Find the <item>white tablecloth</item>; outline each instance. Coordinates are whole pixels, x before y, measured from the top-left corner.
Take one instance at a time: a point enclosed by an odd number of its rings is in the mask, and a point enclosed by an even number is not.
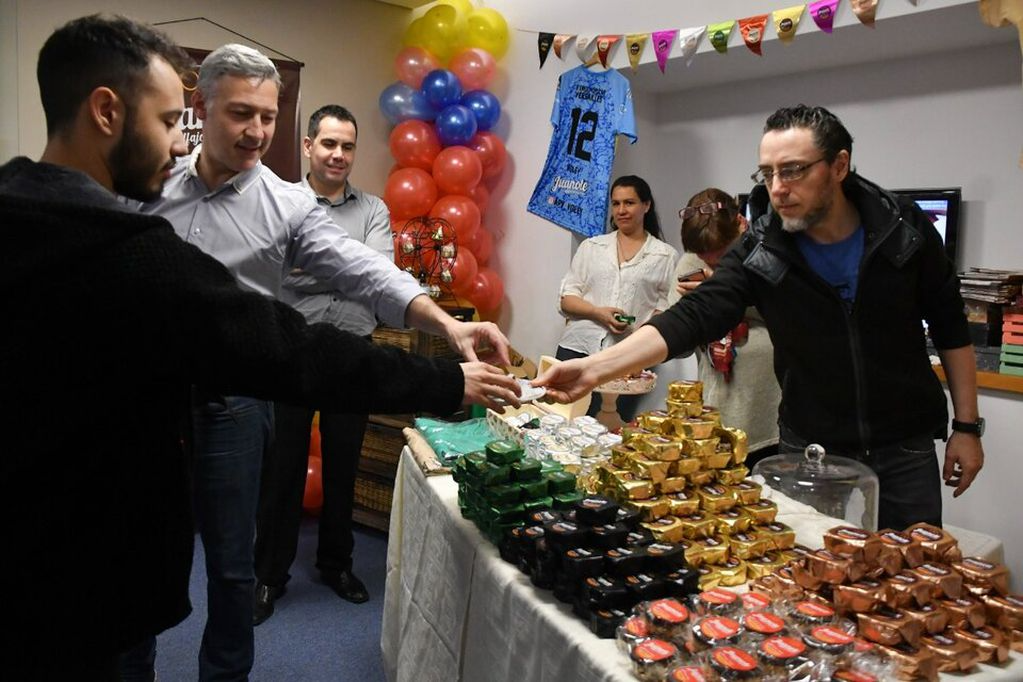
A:
[[[389,539],[381,644],[385,672],[390,682],[491,682],[634,681],[627,658],[619,652],[613,640],[601,640],[548,591],[535,588],[524,574],[500,558],[496,548],[484,538],[472,523],[462,518],[457,505],[457,486],[450,476],[423,476],[406,447],[396,475]],[[778,519],[796,529],[799,542],[819,547],[821,532],[835,525],[834,519],[801,517],[805,512],[782,502]],[[1005,667],[984,666],[968,680],[1023,680],[1023,657],[1015,653]],[[953,680],[962,676],[941,676]]]

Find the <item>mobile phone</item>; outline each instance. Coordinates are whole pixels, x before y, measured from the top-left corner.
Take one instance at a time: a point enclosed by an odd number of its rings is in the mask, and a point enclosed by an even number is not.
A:
[[[698,268],[678,276],[678,282],[691,281],[702,281],[706,279],[706,274],[702,268]]]

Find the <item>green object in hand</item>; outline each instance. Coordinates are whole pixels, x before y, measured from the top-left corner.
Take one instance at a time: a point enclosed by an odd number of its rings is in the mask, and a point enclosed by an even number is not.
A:
[[[636,316],[627,315],[620,313],[615,313],[614,318],[619,322],[629,325],[633,324],[636,320]]]

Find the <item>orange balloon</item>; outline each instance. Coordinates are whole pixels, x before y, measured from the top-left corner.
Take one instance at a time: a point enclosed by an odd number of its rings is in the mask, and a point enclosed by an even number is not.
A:
[[[480,182],[468,196],[471,198],[480,210],[481,218],[485,215],[490,202],[490,192],[484,184]]]
[[[470,290],[466,293],[466,297],[470,300],[480,313],[485,314],[495,311],[500,306],[504,296],[503,282],[497,273],[488,267],[480,267]]]
[[[415,89],[419,89],[426,74],[441,67],[440,62],[426,48],[415,46],[409,46],[399,52],[395,60],[395,69],[400,81]]]
[[[416,119],[412,119],[401,122],[393,128],[390,135],[389,144],[392,155],[400,166],[420,168],[428,172],[432,172],[433,162],[442,148],[433,125]]]
[[[308,457],[313,458],[321,458],[321,434],[317,424],[314,423],[311,428],[310,437],[310,442],[308,454]]]
[[[492,233],[481,224],[479,228],[474,232],[473,237],[466,245],[475,257],[478,264],[482,266],[488,263],[493,251],[494,243]]]
[[[314,515],[318,515],[322,509],[323,503],[322,470],[322,458],[309,457],[308,461],[307,470],[307,477],[303,497],[303,509],[307,512]]]
[[[483,177],[488,179],[496,177],[502,172],[507,160],[507,151],[501,139],[491,131],[483,131],[476,134],[467,145],[479,156],[483,171]]]
[[[404,168],[392,174],[387,181],[383,198],[390,211],[392,219],[405,220],[415,217],[427,215],[437,199],[437,186],[430,174],[420,168]]]
[[[484,89],[489,85],[493,78],[495,70],[495,61],[493,55],[481,48],[468,47],[458,52],[452,58],[448,67],[458,78],[465,92],[473,90]]]
[[[483,173],[483,167],[478,153],[464,146],[455,145],[443,149],[436,157],[433,163],[433,177],[439,190],[445,194],[452,194],[469,195],[479,183]]]
[[[478,272],[478,265],[475,257],[469,249],[465,248],[458,248],[456,256],[450,264],[450,268],[452,276],[451,288],[456,294],[464,295],[471,290]]]
[[[453,194],[439,198],[430,211],[430,217],[443,219],[449,223],[454,230],[457,244],[462,244],[470,241],[480,225],[480,215],[479,210],[475,203],[467,196]]]

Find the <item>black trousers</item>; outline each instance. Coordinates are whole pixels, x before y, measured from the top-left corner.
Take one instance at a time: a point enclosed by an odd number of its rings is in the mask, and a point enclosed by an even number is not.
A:
[[[257,579],[264,584],[278,586],[287,582],[297,550],[313,411],[309,408],[276,403],[275,408],[275,435],[273,444],[264,459],[257,522],[255,565]],[[364,414],[329,414],[321,412],[319,426],[321,438],[322,472],[324,502],[320,518],[316,567],[322,572],[350,571],[354,544],[352,517],[356,473],[368,416]]]

